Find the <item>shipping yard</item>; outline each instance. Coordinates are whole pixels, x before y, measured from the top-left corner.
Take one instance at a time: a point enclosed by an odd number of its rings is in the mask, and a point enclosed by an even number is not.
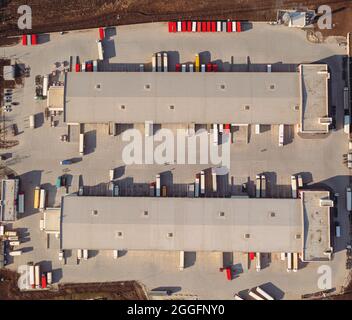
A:
[[[198,19],[196,8],[190,17],[173,17],[172,4],[160,22],[132,21],[127,14],[133,6],[127,2],[121,25],[112,19],[97,25],[85,25],[84,16],[69,28],[62,28],[63,20],[46,27],[38,22],[30,33],[19,34],[8,26],[3,35],[19,37],[18,42],[1,47],[2,57],[0,145],[1,150],[0,265],[1,269],[0,299],[159,299],[192,300],[211,299],[244,300],[310,299],[331,296],[333,300],[350,291],[352,191],[350,173],[352,165],[350,66],[350,37],[342,28],[324,34],[324,40],[315,41],[310,32],[317,27],[312,4],[308,4],[309,10],[285,10],[289,23],[274,21],[280,14],[269,5],[263,19],[260,14],[244,18],[223,11]],[[332,276],[325,287],[320,285],[321,268],[330,268]],[[113,5],[105,4],[96,19],[106,10],[114,10]],[[212,156],[220,152],[222,161],[214,162]]]

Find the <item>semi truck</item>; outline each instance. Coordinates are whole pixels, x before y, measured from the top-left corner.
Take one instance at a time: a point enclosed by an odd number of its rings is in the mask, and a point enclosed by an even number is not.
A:
[[[283,146],[284,144],[284,124],[280,124],[279,127],[279,146]]]
[[[93,60],[93,72],[97,72],[98,70],[98,65],[97,60]]]
[[[29,269],[29,284],[31,288],[35,288],[35,274],[34,267],[33,263],[29,263],[28,265]]]
[[[30,115],[29,118],[29,127],[32,129],[36,128],[35,127],[35,115]]]
[[[212,184],[213,192],[217,192],[217,176],[216,171],[213,167],[212,170]]]
[[[256,300],[265,300],[265,299],[261,297],[252,290],[249,291],[249,296],[250,296]]]
[[[256,198],[260,198],[261,194],[260,189],[261,191],[261,177],[260,175],[256,175]]]
[[[163,70],[164,72],[168,72],[168,55],[165,51],[163,54]]]
[[[43,82],[43,90],[42,94],[45,98],[47,96],[48,88],[48,75],[44,75]]]
[[[39,288],[40,286],[40,265],[36,265],[34,266],[35,274],[35,288]]]
[[[351,187],[347,187],[346,190],[346,207],[347,211],[351,211],[352,209],[352,192]]]
[[[291,184],[292,194],[292,198],[297,198],[297,179],[295,175],[292,175],[291,178]]]
[[[298,268],[298,253],[293,253],[293,271],[296,272],[297,272]]]
[[[101,40],[97,40],[98,50],[98,56],[99,60],[104,60],[104,52],[103,45]]]
[[[349,110],[349,91],[348,87],[345,87],[344,90],[344,110]]]
[[[293,253],[289,252],[287,254],[287,272],[290,272],[292,269],[292,254]]]
[[[160,174],[156,175],[156,197],[160,197],[160,191],[161,187],[160,182]]]
[[[218,125],[214,123],[213,126],[213,141],[214,145],[218,145]]]
[[[345,110],[344,121],[344,132],[347,134],[351,133],[350,132],[350,115],[348,114],[348,110]]]
[[[264,198],[266,197],[266,179],[265,175],[261,175],[261,197]]]
[[[200,174],[200,194],[203,195],[205,194],[205,175],[204,171],[201,171]]]
[[[256,252],[256,270],[258,273],[261,269],[261,256],[260,252]]]
[[[199,54],[196,54],[195,57],[195,71],[198,72],[200,71],[200,61]]]
[[[35,186],[34,195],[34,207],[35,209],[39,209],[40,201],[40,188],[38,185],[36,188]]]
[[[157,65],[156,58],[157,60],[156,55],[156,54],[153,54],[152,57],[152,72],[156,72]]]
[[[157,72],[161,72],[163,71],[162,68],[162,57],[161,53],[157,53]]]
[[[199,191],[200,183],[199,178],[196,178],[195,181],[195,191],[194,195],[195,197],[199,197]]]
[[[274,298],[261,288],[259,287],[260,286],[256,287],[256,292],[258,293],[267,300],[274,300]]]
[[[40,197],[39,208],[42,212],[45,208],[46,196],[46,190],[42,189],[40,189]]]
[[[79,138],[79,153],[80,155],[84,155],[84,134],[82,133],[80,133]]]
[[[18,204],[17,209],[19,214],[23,214],[24,212],[24,193],[20,193],[18,196]]]

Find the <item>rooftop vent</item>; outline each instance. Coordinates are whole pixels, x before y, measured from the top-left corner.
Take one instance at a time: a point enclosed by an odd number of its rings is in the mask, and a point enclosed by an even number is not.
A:
[[[273,91],[273,89],[274,91],[276,87],[275,84],[270,84],[269,89]]]
[[[250,108],[249,104],[248,106],[247,104],[244,108],[245,110],[249,110]]]
[[[274,212],[270,212],[270,217],[275,217],[276,215],[276,213]]]
[[[250,237],[250,233],[249,235],[248,233],[244,235],[245,240],[246,239],[249,239]]]
[[[221,90],[225,90],[226,87],[225,84],[221,84],[220,87]]]
[[[174,237],[173,236],[173,233],[171,232],[169,233],[167,233],[167,237],[170,238]]]
[[[122,239],[123,237],[123,232],[121,231],[117,231],[116,233],[116,237]]]
[[[101,87],[101,85],[100,84],[96,84],[95,87],[96,89],[100,89]]]
[[[148,211],[144,211],[143,214],[144,217],[148,217],[149,216],[149,212]]]
[[[150,86],[151,88],[150,84],[147,84],[143,87],[147,90],[150,90]]]
[[[220,213],[219,211],[219,217],[225,217],[225,212],[221,211]]]
[[[92,214],[93,216],[97,216],[98,215],[98,211],[96,210],[92,210]]]
[[[175,106],[174,108],[174,105],[171,105],[169,106],[170,110],[174,110]]]
[[[295,237],[296,241],[297,240],[301,239],[301,234],[296,234]]]
[[[125,105],[121,105],[120,108],[121,110],[125,110],[126,109]]]

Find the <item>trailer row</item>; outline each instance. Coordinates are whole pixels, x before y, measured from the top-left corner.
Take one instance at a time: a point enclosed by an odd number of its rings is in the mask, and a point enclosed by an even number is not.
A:
[[[46,202],[46,190],[42,189],[41,188],[37,186],[34,191],[34,209],[40,209],[42,212],[45,208]]]
[[[38,43],[38,36],[35,34],[31,34],[33,35],[22,35],[22,45],[26,46],[29,45],[37,45]]]
[[[275,300],[273,296],[272,296],[267,292],[265,290],[258,286],[258,287],[252,289],[248,291],[248,295],[255,300]],[[245,300],[239,294],[235,294],[234,296],[235,300]]]
[[[98,70],[98,64],[97,60],[91,60],[84,62],[80,63],[76,62],[75,69],[76,72],[97,72]]]
[[[195,68],[194,64],[190,63],[191,64],[184,64],[176,63],[175,67],[175,71],[178,72],[217,72],[218,70],[218,66],[216,63],[212,63],[202,64],[197,68],[198,67]]]
[[[41,264],[36,264],[34,265],[31,261],[29,264],[28,262],[29,282],[29,289],[46,289],[48,285],[52,285],[52,272],[41,272],[40,265]]]
[[[164,53],[159,52],[157,53],[152,55],[152,71],[155,72],[168,72],[168,55],[165,51]]]
[[[168,23],[168,29],[170,33],[175,32],[242,32],[242,25],[240,21],[172,21]]]

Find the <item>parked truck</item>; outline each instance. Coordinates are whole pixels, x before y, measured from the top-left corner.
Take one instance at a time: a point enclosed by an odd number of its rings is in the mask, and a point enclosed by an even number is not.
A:
[[[262,174],[261,177],[261,197],[264,198],[266,197],[266,179],[265,175]]]
[[[48,88],[48,75],[44,75],[43,82],[43,89],[42,94],[45,98],[47,96]]]
[[[349,91],[348,87],[345,87],[344,90],[344,110],[349,110]]]
[[[297,179],[295,175],[292,175],[291,178],[291,184],[292,194],[292,198],[297,198]]]
[[[35,115],[30,115],[29,118],[29,127],[32,129],[36,128],[35,127]]]
[[[23,214],[25,209],[24,206],[24,193],[19,193],[18,198],[18,204],[17,209],[19,214]]]
[[[98,56],[99,60],[104,60],[104,52],[103,45],[101,40],[97,40],[98,50]]]
[[[344,132],[347,134],[351,133],[350,132],[350,116],[347,109],[347,113],[345,109],[344,122]]]
[[[163,71],[162,68],[162,57],[161,53],[157,53],[157,70],[158,72],[162,72]]]
[[[157,64],[156,60],[157,60],[156,54],[153,54],[152,57],[152,72],[156,72],[157,70]]]
[[[34,207],[35,209],[39,209],[40,201],[40,188],[38,185],[36,188],[35,186],[34,195]]]
[[[346,207],[347,211],[352,211],[352,192],[351,187],[347,187],[346,190]]]
[[[168,55],[165,51],[163,54],[163,70],[164,72],[168,72]]]
[[[256,175],[256,198],[260,198],[261,194],[260,189],[261,191],[261,177],[260,175]]]
[[[201,171],[200,176],[200,194],[203,195],[205,194],[205,175],[204,171]]]
[[[156,197],[160,197],[161,190],[160,179],[160,174],[157,174],[156,177]]]
[[[98,65],[97,60],[93,60],[93,72],[97,72],[98,70]]]
[[[284,124],[280,124],[279,127],[279,146],[283,146],[284,144]]]
[[[82,133],[80,133],[79,138],[79,153],[80,155],[84,155],[84,134]]]
[[[46,190],[42,189],[40,189],[40,196],[39,209],[42,211],[44,211],[45,207],[46,194]]]
[[[200,71],[200,61],[199,54],[196,54],[195,57],[195,71],[198,72]]]

